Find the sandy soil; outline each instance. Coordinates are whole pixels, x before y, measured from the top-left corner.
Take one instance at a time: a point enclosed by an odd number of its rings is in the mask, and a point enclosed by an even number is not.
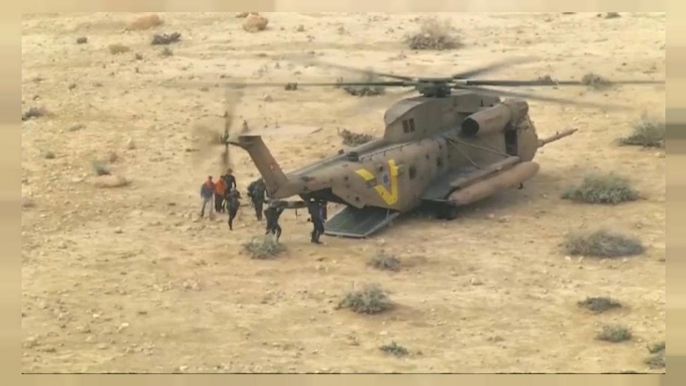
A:
[[[196,220],[199,186],[208,174],[217,174],[219,164],[215,155],[200,162],[190,153],[192,128],[199,120],[222,128],[223,91],[161,87],[162,80],[218,79],[221,74],[273,81],[342,76],[339,72],[278,63],[265,56],[314,51],[324,60],[412,75],[444,75],[512,56],[537,56],[541,61],[506,70],[492,77],[529,79],[548,74],[556,78],[579,78],[590,71],[612,78],[664,79],[665,18],[663,14],[628,14],[609,20],[590,14],[451,14],[466,46],[454,52],[414,52],[403,47],[402,36],[417,29],[416,14],[269,14],[269,30],[254,34],[244,32],[234,14],[162,14],[165,24],[155,30],[123,32],[134,14],[57,14],[26,16],[23,22],[23,109],[44,105],[53,115],[23,122],[22,191],[26,203],[22,220],[24,372],[592,372],[645,371],[646,345],[665,338],[665,185],[663,152],[614,145],[615,138],[626,135],[643,111],[662,115],[665,90],[649,86],[626,86],[598,92],[584,89],[540,90],[545,94],[630,104],[636,112],[606,113],[531,101],[530,113],[542,137],[573,126],[581,131],[540,151],[541,173],[522,190],[503,193],[463,212],[460,219],[447,223],[429,219],[407,219],[366,241],[327,238],[324,246],[311,246],[305,213],[286,212],[282,218],[287,255],[275,261],[253,261],[241,252],[241,244],[264,230],[247,206],[240,211],[237,230],[230,232],[223,216],[214,222]],[[286,171],[337,151],[341,146],[336,126],[381,136],[383,108],[359,116],[350,113],[361,101],[337,89],[304,89],[297,91],[252,90],[243,100],[238,112],[252,124],[304,124],[325,128],[310,138],[268,136],[267,143]],[[567,231],[598,224],[639,235],[649,248],[643,256],[611,260],[566,258],[558,246]],[[591,170],[616,171],[632,178],[646,199],[617,207],[579,205],[558,199],[561,191]],[[347,289],[363,282],[375,282],[390,290],[397,309],[371,318],[334,308]],[[131,180],[131,185],[113,190],[95,187],[91,160],[117,153],[112,171]],[[629,307],[618,311],[594,316],[575,305],[587,296],[614,296]],[[594,340],[601,323],[621,322],[633,328],[635,338],[626,343],[607,343]],[[381,246],[407,263],[401,272],[389,273],[367,268],[366,261]],[[257,174],[245,153],[233,151],[241,191]],[[162,47],[149,45],[154,32],[181,32],[182,41],[170,46],[174,56],[162,57]],[[378,347],[394,341],[411,351],[402,359],[385,355]],[[107,47],[116,42],[130,47],[132,51],[112,56]],[[75,44],[80,36],[88,36],[87,44]]]

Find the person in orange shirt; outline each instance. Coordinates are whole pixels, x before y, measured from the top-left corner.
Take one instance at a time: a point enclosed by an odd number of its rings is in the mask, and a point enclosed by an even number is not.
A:
[[[214,187],[215,211],[219,213],[224,213],[224,202],[226,195],[226,184],[223,178],[219,178],[215,184]]]

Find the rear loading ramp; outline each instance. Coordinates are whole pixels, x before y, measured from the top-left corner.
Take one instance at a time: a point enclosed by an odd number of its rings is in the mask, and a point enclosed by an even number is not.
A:
[[[346,207],[332,216],[325,224],[325,234],[331,236],[335,236],[355,238],[364,238],[379,230],[387,225],[394,219],[401,214],[398,212],[380,208],[368,207],[361,209],[350,207]]]

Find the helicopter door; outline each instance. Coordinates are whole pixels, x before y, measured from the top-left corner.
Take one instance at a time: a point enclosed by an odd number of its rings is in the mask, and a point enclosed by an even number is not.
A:
[[[511,156],[518,156],[518,130],[505,130],[505,143],[506,153]]]

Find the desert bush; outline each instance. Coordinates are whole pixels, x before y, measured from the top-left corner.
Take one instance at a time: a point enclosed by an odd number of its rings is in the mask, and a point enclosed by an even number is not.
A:
[[[399,271],[400,269],[401,263],[399,259],[393,256],[388,255],[384,252],[379,252],[379,253],[371,257],[367,264],[377,269],[382,270]]]
[[[614,324],[610,325],[604,325],[601,331],[597,334],[596,339],[611,342],[618,342],[627,341],[632,338],[632,334],[630,329],[626,326],[619,324]]]
[[[54,159],[56,155],[55,154],[53,151],[45,151],[43,154],[43,158],[48,159]]]
[[[162,25],[164,21],[156,14],[150,14],[152,15],[143,16],[138,18],[129,24],[127,29],[132,31],[141,30],[145,30]]]
[[[285,246],[279,243],[272,237],[268,236],[254,238],[243,245],[245,251],[249,254],[252,259],[270,259],[275,257],[285,251]]]
[[[651,355],[645,359],[644,363],[648,365],[652,369],[665,368],[665,348],[666,350],[665,342],[663,341],[648,346],[648,349]]]
[[[358,86],[336,86],[337,88],[341,88],[351,95],[356,96],[372,96],[381,95],[385,93],[385,87],[381,86],[369,85],[362,85]],[[360,78],[351,80],[350,82],[370,82],[368,83],[384,81],[376,76],[372,72],[366,74]],[[337,79],[337,83],[342,83],[346,81],[342,78]]]
[[[22,114],[22,121],[24,121],[28,120],[32,118],[39,118],[44,116],[47,115],[47,111],[45,108],[41,107],[31,107],[29,110]]]
[[[590,87],[594,89],[604,89],[608,88],[612,86],[611,82],[605,78],[601,76],[591,72],[583,76],[581,80],[581,83]]]
[[[388,354],[398,357],[400,357],[408,355],[409,351],[405,348],[399,345],[395,342],[390,343],[392,344],[382,345],[380,348],[381,351],[383,351]]]
[[[375,138],[369,134],[361,133],[355,133],[345,129],[341,130],[338,130],[338,134],[342,139],[344,145],[348,146],[352,146],[352,147],[361,145],[371,141]]]
[[[621,303],[611,298],[607,297],[587,297],[586,299],[577,303],[579,307],[585,308],[596,313],[601,313],[613,309],[622,307]]]
[[[87,37],[79,37],[78,39],[77,37],[76,43],[79,44],[84,44],[88,42],[88,41]]]
[[[382,289],[378,284],[365,284],[361,290],[352,290],[348,292],[338,305],[339,308],[348,308],[357,313],[362,314],[375,314],[383,312],[391,308],[392,304],[388,296],[387,292]]]
[[[153,36],[152,45],[168,45],[179,41],[181,37],[181,34],[177,32],[174,32],[170,34],[163,33],[161,34],[156,34]]]
[[[639,239],[633,237],[611,232],[601,229],[602,230],[577,232],[568,235],[564,243],[564,247],[567,253],[571,255],[578,255],[602,257],[614,257],[638,255],[644,252],[645,248]]]
[[[617,204],[622,202],[639,200],[640,196],[639,193],[631,187],[629,180],[614,173],[606,174],[592,174],[585,177],[579,186],[570,188],[562,194],[562,198],[575,201],[596,204]]]
[[[108,175],[112,174],[107,163],[103,161],[99,160],[93,160],[91,163],[94,171],[96,175],[101,176]]]
[[[414,50],[447,50],[461,47],[460,39],[455,36],[455,29],[452,25],[449,20],[439,21],[436,17],[424,19],[421,23],[419,31],[413,34],[406,36],[405,41],[408,46]]]
[[[633,125],[633,131],[631,135],[619,139],[620,145],[650,147],[661,148],[665,148],[665,131],[666,133],[665,123],[660,121],[656,118],[650,117],[644,114],[640,120]]]
[[[108,48],[111,54],[115,55],[125,53],[130,51],[130,48],[121,44],[112,44],[108,46]]]

